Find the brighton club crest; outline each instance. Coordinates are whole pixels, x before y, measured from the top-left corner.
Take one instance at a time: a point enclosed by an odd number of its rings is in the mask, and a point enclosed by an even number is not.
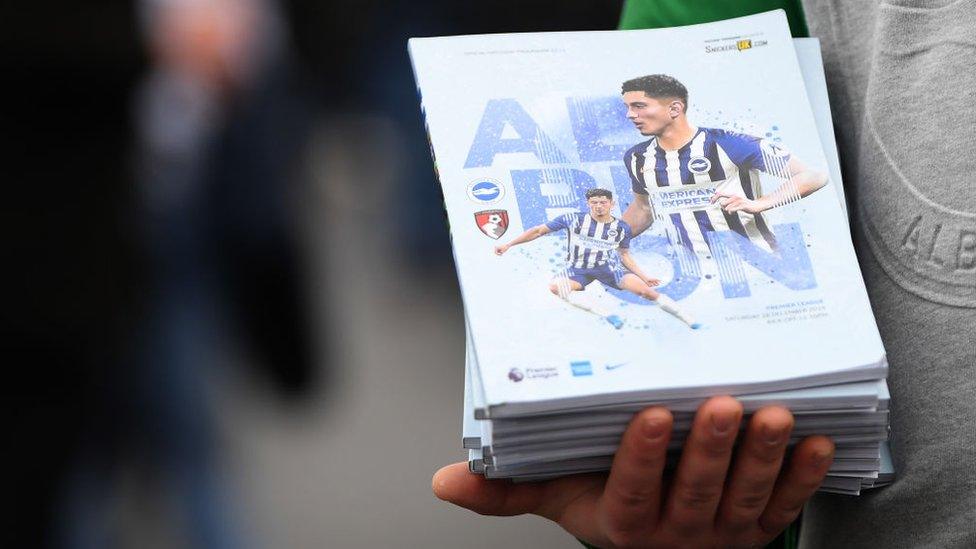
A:
[[[509,219],[507,210],[494,209],[481,211],[474,214],[476,225],[483,233],[493,239],[498,239],[506,232],[509,224]]]

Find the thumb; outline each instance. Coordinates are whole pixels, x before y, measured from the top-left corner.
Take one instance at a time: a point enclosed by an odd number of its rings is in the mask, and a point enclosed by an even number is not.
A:
[[[529,483],[515,484],[505,480],[488,480],[481,475],[470,473],[467,462],[461,462],[444,467],[435,474],[432,480],[432,487],[435,495],[441,499],[483,515],[508,516],[534,512],[539,507],[542,500],[543,486],[539,483]]]

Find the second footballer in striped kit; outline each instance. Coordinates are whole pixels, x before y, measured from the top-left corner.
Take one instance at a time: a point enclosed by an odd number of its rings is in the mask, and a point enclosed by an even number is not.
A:
[[[595,188],[586,192],[588,212],[567,213],[549,222],[529,229],[508,243],[494,247],[496,255],[503,255],[510,247],[534,240],[552,232],[565,230],[568,236],[566,266],[550,283],[549,288],[554,295],[579,308],[598,315],[619,330],[625,322],[620,316],[607,311],[593,299],[587,299],[583,291],[592,281],[598,281],[607,286],[628,291],[656,303],[665,311],[679,319],[693,329],[699,328],[700,324],[682,310],[673,299],[653,289],[661,281],[645,274],[630,254],[629,247],[632,231],[627,223],[611,215],[614,202],[611,190]]]

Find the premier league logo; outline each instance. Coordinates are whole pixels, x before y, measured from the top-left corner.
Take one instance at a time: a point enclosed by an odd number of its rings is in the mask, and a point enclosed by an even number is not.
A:
[[[504,195],[504,187],[492,180],[485,179],[476,181],[472,183],[468,186],[467,192],[469,199],[477,203],[486,204],[492,204],[501,200]]]
[[[521,382],[524,378],[524,373],[520,369],[516,368],[512,368],[508,374],[509,379],[514,382]]]
[[[485,235],[496,240],[506,233],[509,223],[509,218],[506,210],[494,210],[486,210],[474,213],[476,225]]]

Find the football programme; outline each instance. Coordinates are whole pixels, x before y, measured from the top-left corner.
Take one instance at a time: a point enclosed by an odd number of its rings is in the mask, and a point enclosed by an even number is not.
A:
[[[434,152],[439,161],[466,310],[465,388],[461,443],[468,452],[468,470],[486,477],[529,481],[610,469],[621,436],[636,412],[652,404],[668,406],[676,421],[669,457],[676,461],[696,408],[709,395],[734,393],[748,414],[774,403],[795,412],[794,435],[825,434],[836,442],[835,458],[819,490],[851,495],[892,482],[894,469],[885,458],[889,400],[884,352],[874,327],[845,225],[844,196],[819,50],[815,40],[789,40],[781,14],[765,14],[728,22],[659,31],[503,35],[419,40],[411,46]],[[754,48],[734,47],[743,40]]]
[[[828,165],[783,13],[772,12],[746,18],[664,31],[640,31],[467,36],[410,40],[410,51],[448,215],[473,357],[477,361],[487,406],[497,414],[518,413],[543,402],[600,404],[620,401],[621,395],[677,398],[700,395],[705,386],[733,393],[799,388],[822,378],[839,383],[878,379],[887,366],[848,234],[846,215],[831,185]],[[722,46],[749,38],[756,47],[742,50]]]

